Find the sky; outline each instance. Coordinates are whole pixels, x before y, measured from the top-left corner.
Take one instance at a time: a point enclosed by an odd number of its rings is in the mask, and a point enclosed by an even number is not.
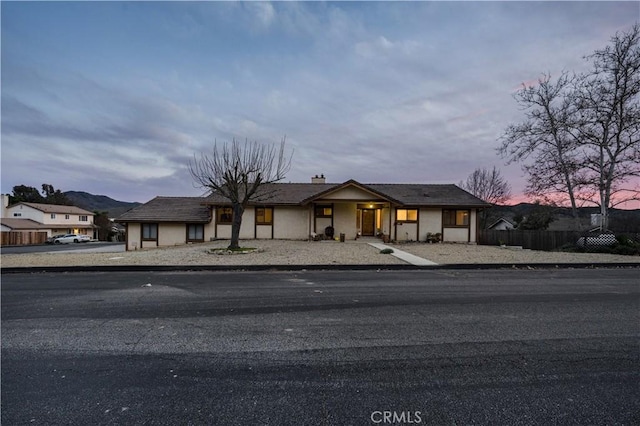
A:
[[[535,81],[545,72],[554,76],[565,70],[580,72],[590,68],[583,57],[607,46],[615,32],[626,31],[640,18],[639,2],[84,2],[1,2],[1,191],[10,194],[14,185],[40,186],[45,182],[62,191],[84,191],[124,201],[146,202],[156,196],[199,196],[206,191],[195,186],[188,170],[189,160],[203,152],[210,153],[214,144],[234,140],[277,144],[284,138],[293,164],[284,182],[308,182],[315,174],[324,174],[330,183],[354,179],[362,183],[458,183],[478,168],[496,166],[510,183],[515,200],[520,200],[527,180],[518,164],[509,165],[495,152],[505,128],[524,119],[513,96],[523,83]]]

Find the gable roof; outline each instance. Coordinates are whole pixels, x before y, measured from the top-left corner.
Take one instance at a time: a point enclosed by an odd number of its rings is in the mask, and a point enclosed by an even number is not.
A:
[[[515,224],[511,221],[503,217],[501,217],[495,221],[487,227],[487,229],[491,229],[501,223],[504,223],[512,228],[515,228]]]
[[[210,213],[210,209],[204,203],[206,198],[200,197],[167,197],[159,196],[146,203],[130,210],[118,217],[115,221],[120,223],[135,222],[169,222],[192,223],[207,223],[211,220]]]
[[[51,226],[44,225],[30,219],[6,218],[1,218],[0,222],[2,225],[14,230],[19,230],[42,229],[50,229]]]
[[[305,204],[312,201],[323,198],[331,194],[350,187],[356,188],[362,191],[370,193],[374,197],[378,197],[397,204],[401,204],[399,201],[393,198],[387,193],[387,194],[380,192],[369,185],[363,185],[352,179],[347,181],[342,184],[331,184],[332,186],[323,191],[316,193],[312,196],[306,199],[302,200],[301,204]]]
[[[376,197],[390,202],[398,206],[429,207],[490,207],[491,205],[453,184],[362,184],[354,180],[350,180],[341,184],[331,183],[276,183],[263,186],[264,192],[273,192],[271,197],[261,202],[251,203],[255,204],[284,205],[303,205],[320,200],[325,196],[342,189],[350,187],[354,187],[372,194],[372,198]],[[206,198],[206,203],[213,205],[227,205],[231,204],[229,200],[218,194],[214,194]]]
[[[69,205],[62,205],[48,204],[38,203],[24,202],[20,202],[15,204],[8,207],[10,209],[20,205],[24,205],[43,212],[46,213],[72,214],[83,215],[89,215],[93,216],[94,213],[80,208],[75,206]]]

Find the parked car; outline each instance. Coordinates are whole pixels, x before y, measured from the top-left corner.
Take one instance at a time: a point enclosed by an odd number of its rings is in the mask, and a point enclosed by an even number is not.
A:
[[[49,244],[53,244],[56,239],[65,236],[65,234],[56,234],[58,235],[54,235],[48,238],[47,237],[46,243]]]
[[[92,239],[87,235],[75,234],[66,234],[64,235],[54,239],[53,242],[55,244],[64,244],[73,243],[88,242]]]

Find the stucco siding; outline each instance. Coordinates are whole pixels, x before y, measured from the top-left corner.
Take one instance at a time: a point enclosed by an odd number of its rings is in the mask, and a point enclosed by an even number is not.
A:
[[[127,223],[127,250],[135,250],[140,249],[141,229],[141,223]]]
[[[332,193],[327,194],[326,198],[330,200],[364,200],[368,201],[377,199],[378,197],[366,191],[353,187],[347,187]]]
[[[418,235],[418,223],[401,223],[403,222],[397,224],[396,229],[397,234],[396,239],[398,241],[417,241]]]
[[[273,220],[274,226],[274,238],[279,239],[308,239],[309,235],[309,231],[308,227],[309,221],[309,209],[298,207],[275,207]]]
[[[344,233],[347,240],[355,240],[357,235],[357,211],[355,203],[336,203],[334,206],[334,225],[335,237],[339,237],[340,233]]]
[[[175,223],[160,223],[158,226],[158,246],[168,246],[181,245],[186,244],[186,224]]]
[[[256,238],[259,239],[271,239],[272,237],[272,226],[270,225],[257,225],[256,230]]]
[[[419,241],[425,241],[428,233],[434,234],[442,232],[442,209],[421,209],[419,213],[420,227],[420,232]]]
[[[142,248],[144,249],[157,248],[158,246],[157,241],[142,241]]]
[[[332,226],[332,219],[330,218],[321,217],[319,218],[315,218],[315,232],[320,235],[324,234],[324,231],[326,227]]]
[[[386,235],[391,235],[392,229],[393,218],[391,217],[390,216],[390,210],[393,210],[388,207],[384,207],[381,211],[382,227],[381,232]]]
[[[18,206],[11,207],[7,209],[7,217],[13,218],[26,219],[30,219],[40,223],[44,223],[44,213],[31,207],[24,205],[16,205]],[[15,216],[14,214],[19,214],[19,216]]]
[[[470,220],[470,227],[469,242],[475,243],[476,242],[477,232],[477,210],[475,209],[471,209]]]
[[[231,225],[229,224],[219,224],[218,226],[217,224],[216,238],[219,239],[230,239],[231,237]]]
[[[469,232],[468,228],[464,227],[465,228],[444,228],[443,233],[443,242],[469,242]]]

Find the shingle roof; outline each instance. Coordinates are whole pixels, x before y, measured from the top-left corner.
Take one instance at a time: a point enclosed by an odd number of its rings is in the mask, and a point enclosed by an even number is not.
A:
[[[50,229],[51,226],[44,225],[30,219],[5,218],[1,218],[0,222],[2,225],[15,230],[43,229]]]
[[[359,187],[370,192],[375,196],[400,206],[417,207],[486,207],[491,206],[455,185],[419,184],[361,184],[351,180],[341,184],[331,183],[277,183],[265,185],[261,188],[262,194],[272,193],[269,198],[265,198],[251,204],[280,205],[304,205],[319,199],[335,190],[351,186]],[[210,210],[206,205],[231,205],[230,201],[217,193],[208,197],[157,197],[148,202],[129,211],[117,218],[115,222],[159,222],[208,223],[210,219]]]
[[[312,197],[317,194],[338,186],[338,184],[322,184],[300,183],[274,183],[261,186],[262,201],[254,203],[258,204],[262,203],[280,205],[300,205],[306,199]],[[206,198],[207,203],[216,205],[225,204],[230,204],[229,200],[218,194],[214,194]],[[264,194],[273,194],[269,196],[264,196]]]
[[[46,213],[72,214],[87,215],[94,215],[94,213],[80,208],[75,206],[65,205],[44,204],[38,203],[25,202],[21,202],[8,207],[11,208],[18,205],[25,205]]]
[[[367,184],[366,186],[371,188],[381,193],[388,194],[399,201],[403,204],[409,206],[423,206],[454,207],[458,206],[479,207],[488,207],[491,205],[453,184]]]
[[[127,222],[165,222],[198,223],[208,223],[210,220],[210,210],[207,206],[202,204],[206,201],[204,197],[165,197],[159,196],[144,204],[134,208],[126,212],[117,218],[116,222],[126,223]]]
[[[333,183],[320,184],[316,183],[278,183],[265,186],[264,191],[274,191],[272,197],[259,203],[278,205],[302,205],[320,198],[327,194],[344,187],[353,186],[367,190],[395,204],[407,206],[415,206],[454,207],[458,206],[473,207],[489,207],[490,205],[453,184],[362,184],[351,180],[341,184]],[[230,204],[229,200],[216,194],[207,198],[206,202],[213,205]]]

